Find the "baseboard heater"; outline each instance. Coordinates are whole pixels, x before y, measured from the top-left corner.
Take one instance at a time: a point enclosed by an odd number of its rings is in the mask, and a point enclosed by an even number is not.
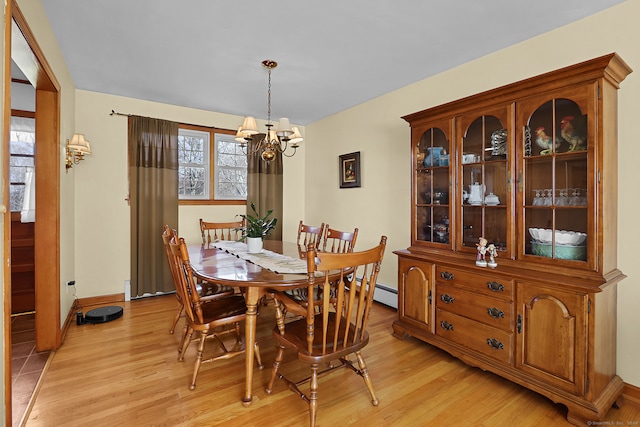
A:
[[[393,308],[398,309],[398,304],[397,295],[398,291],[397,290],[384,285],[378,283],[376,286],[376,291],[374,295],[374,300],[378,302]]]

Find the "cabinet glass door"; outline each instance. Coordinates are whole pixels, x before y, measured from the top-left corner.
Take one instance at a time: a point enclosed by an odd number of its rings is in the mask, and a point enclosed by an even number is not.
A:
[[[510,142],[508,131],[508,108],[501,108],[486,115],[462,117],[460,121],[461,149],[459,159],[460,182],[461,220],[461,246],[475,249],[480,237],[484,237],[490,243],[494,244],[499,252],[508,252],[508,215],[510,202],[509,173],[508,161]]]
[[[450,245],[450,142],[445,129],[437,127],[430,127],[420,134],[414,147],[415,151],[415,195],[414,210],[416,227],[414,231],[415,241],[427,242]]]
[[[524,254],[555,259],[584,262],[588,260],[590,217],[590,195],[593,190],[589,184],[589,158],[593,143],[591,126],[588,115],[589,107],[587,92],[583,91],[562,96],[531,100],[522,104],[524,112],[522,150],[522,171],[520,175],[524,182],[521,197],[523,208]]]

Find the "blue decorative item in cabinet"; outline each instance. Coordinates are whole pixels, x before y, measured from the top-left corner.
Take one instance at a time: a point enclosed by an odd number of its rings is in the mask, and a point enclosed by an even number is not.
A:
[[[423,163],[424,167],[439,166],[440,164],[440,157],[443,151],[443,147],[427,147],[428,153],[425,157]]]

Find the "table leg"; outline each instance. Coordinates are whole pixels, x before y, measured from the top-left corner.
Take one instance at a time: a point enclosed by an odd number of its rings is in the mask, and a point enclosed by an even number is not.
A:
[[[256,332],[257,322],[257,305],[262,292],[259,287],[247,287],[245,298],[247,306],[245,325],[245,340],[246,352],[245,367],[246,373],[245,394],[242,399],[242,405],[248,407],[252,402],[252,389],[255,349]]]

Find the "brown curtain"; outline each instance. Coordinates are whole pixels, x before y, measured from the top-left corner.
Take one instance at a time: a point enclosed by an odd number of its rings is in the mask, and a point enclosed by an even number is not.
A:
[[[178,227],[178,124],[174,122],[130,115],[128,123],[129,167],[131,218],[131,297],[174,291],[175,287],[169,270],[162,239],[162,228],[165,223],[174,228]]]
[[[260,134],[255,136],[249,144],[247,188],[247,214],[253,215],[251,208],[251,201],[255,204],[256,210],[261,216],[265,215],[268,210],[273,210],[273,217],[278,219],[276,228],[271,233],[267,239],[272,240],[282,240],[283,200],[283,164],[281,152],[277,154],[275,159],[269,162],[263,161],[259,153],[253,155],[253,149],[257,143],[264,138],[264,134]]]

